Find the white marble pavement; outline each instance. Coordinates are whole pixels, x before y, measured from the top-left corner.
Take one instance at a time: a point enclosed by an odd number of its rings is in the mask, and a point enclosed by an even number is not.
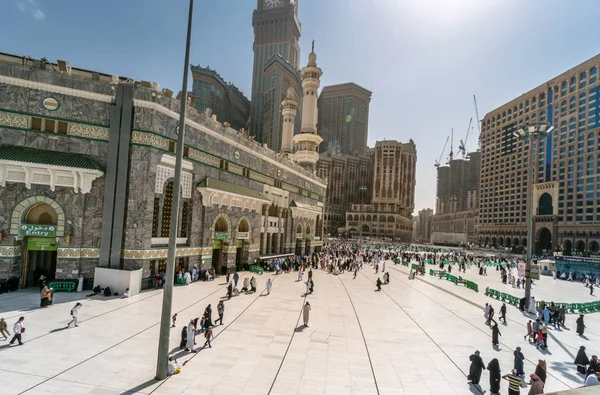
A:
[[[175,288],[173,310],[178,312],[177,327],[172,330],[171,350],[181,363],[186,362],[181,374],[158,383],[154,378],[162,292],[155,289],[127,299],[86,298],[82,295],[57,294],[54,306],[38,310],[38,294],[24,291],[0,296],[0,316],[7,317],[10,329],[19,315],[25,315],[25,345],[8,347],[0,341],[0,394],[242,394],[472,394],[480,391],[467,385],[468,356],[478,348],[486,364],[493,357],[499,358],[503,373],[512,368],[512,349],[521,345],[527,358],[526,371],[533,372],[537,358],[546,358],[549,369],[547,391],[565,389],[581,385],[582,379],[576,372],[572,362],[579,345],[586,345],[590,353],[598,353],[600,325],[590,318],[586,341],[573,332],[574,316],[568,318],[568,330],[552,331],[548,353],[540,352],[523,340],[525,318],[515,309],[509,308],[509,324],[501,327],[501,350],[492,350],[490,335],[479,306],[487,298],[468,290],[449,288],[445,291],[422,281],[410,281],[401,267],[388,264],[392,281],[379,292],[374,292],[376,275],[366,268],[353,280],[351,273],[335,276],[314,270],[315,293],[304,298],[305,283],[296,281],[296,273],[258,276],[259,290],[263,290],[267,277],[275,278],[271,295],[245,294],[226,302],[225,323],[216,328],[213,348],[192,354],[179,351],[180,330],[191,318],[200,316],[209,302],[213,307],[213,319],[217,318],[216,305],[225,292],[222,279]],[[65,329],[75,298],[83,298],[79,328]],[[300,313],[305,299],[312,305],[309,327],[302,329]],[[484,372],[482,388],[489,391],[487,384],[488,376]],[[202,346],[203,338],[198,337],[197,344]],[[449,294],[455,291],[462,299]]]

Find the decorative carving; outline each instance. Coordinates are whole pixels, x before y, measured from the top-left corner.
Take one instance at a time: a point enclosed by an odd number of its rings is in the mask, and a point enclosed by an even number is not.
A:
[[[77,259],[81,258],[98,259],[99,257],[99,248],[61,248],[63,247],[57,249],[57,258],[64,259]]]
[[[124,259],[156,259],[167,258],[168,249],[164,248],[164,249],[136,250],[122,250],[122,255]],[[212,247],[183,247],[181,248],[177,248],[176,255],[178,257],[183,257],[196,256],[207,255],[212,253]]]
[[[236,174],[241,175],[243,175],[243,167],[235,164],[233,163],[229,163],[228,168],[229,171]]]
[[[68,135],[87,138],[100,140],[107,141],[109,140],[109,128],[91,125],[70,122],[69,124]]]
[[[143,132],[139,131],[133,131],[131,137],[132,144],[136,144],[149,146],[154,147],[165,150],[169,150],[169,140],[163,137],[150,133]]]
[[[19,246],[8,246],[0,245],[0,257],[7,258],[9,258],[21,256],[22,252],[21,251],[21,247]]]
[[[155,184],[155,194],[162,194],[164,189],[164,185],[166,181],[174,176],[174,168],[161,165],[157,165],[156,179]],[[181,175],[182,195],[183,198],[191,198],[192,194],[192,188],[193,176],[191,173],[183,171]]]
[[[214,167],[219,167],[220,165],[220,159],[216,157],[203,152],[196,149],[190,148],[189,151],[189,156],[190,158],[200,162],[203,163],[207,164]]]
[[[28,128],[28,121],[29,117],[25,115],[13,113],[8,112],[0,111],[0,125],[3,126],[26,129]]]
[[[258,173],[254,171],[251,171],[250,174],[250,178],[257,181],[262,182],[269,185],[273,185],[273,179],[262,174]]]

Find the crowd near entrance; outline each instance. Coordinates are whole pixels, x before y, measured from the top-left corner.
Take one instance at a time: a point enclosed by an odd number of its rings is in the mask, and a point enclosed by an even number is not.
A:
[[[27,287],[36,284],[41,276],[45,276],[47,280],[54,280],[56,271],[57,257],[56,227],[58,220],[58,216],[54,208],[46,203],[35,204],[23,211],[19,233],[23,238],[22,244],[23,248],[22,286]]]

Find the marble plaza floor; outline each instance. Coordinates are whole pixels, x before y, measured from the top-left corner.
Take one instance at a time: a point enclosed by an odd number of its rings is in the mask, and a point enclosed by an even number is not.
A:
[[[304,297],[305,284],[297,281],[297,273],[258,276],[259,293],[239,295],[226,302],[224,325],[216,327],[213,347],[191,354],[179,350],[181,328],[192,318],[200,316],[209,302],[213,307],[213,320],[217,318],[216,305],[225,292],[224,279],[175,287],[173,311],[178,313],[177,327],[172,329],[170,349],[183,366],[181,373],[160,382],[154,380],[162,291],[147,291],[128,299],[112,299],[57,292],[53,306],[42,310],[38,308],[38,293],[26,291],[0,295],[0,317],[6,317],[10,331],[18,316],[25,316],[24,346],[10,346],[0,341],[0,394],[184,394],[189,395],[212,394],[471,394],[489,393],[488,374],[484,372],[480,389],[468,384],[469,354],[479,349],[485,364],[498,357],[503,374],[512,368],[514,348],[521,345],[526,358],[525,372],[532,373],[539,358],[546,359],[548,367],[547,392],[579,387],[584,382],[572,363],[580,345],[585,345],[589,355],[600,353],[600,313],[586,316],[586,338],[580,338],[574,331],[576,315],[568,315],[566,328],[550,332],[548,351],[540,351],[523,340],[527,318],[512,307],[508,308],[508,325],[501,325],[500,349],[492,349],[490,331],[484,322],[481,306],[492,299],[427,275],[415,281],[408,279],[406,268],[387,262],[392,281],[379,292],[374,292],[376,276],[366,265],[354,280],[350,272],[337,276],[314,270],[315,293]],[[77,298],[83,303],[79,328],[65,329],[71,308]],[[581,292],[580,285],[566,284],[555,299],[568,302]],[[302,327],[301,308],[306,299],[312,307],[308,329]],[[265,296],[264,285],[269,276],[274,280],[271,295]],[[539,290],[557,286],[543,280],[538,283]],[[203,344],[201,334],[197,341],[199,347]],[[502,394],[507,392],[503,381]]]

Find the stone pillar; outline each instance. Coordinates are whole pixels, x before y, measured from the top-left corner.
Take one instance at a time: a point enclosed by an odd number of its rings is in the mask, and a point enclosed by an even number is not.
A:
[[[281,254],[280,240],[280,236],[282,236],[278,233],[273,235],[274,239],[274,250],[275,254]]]
[[[267,254],[265,254],[266,248],[266,234],[262,233],[260,235],[260,255],[263,256]]]

